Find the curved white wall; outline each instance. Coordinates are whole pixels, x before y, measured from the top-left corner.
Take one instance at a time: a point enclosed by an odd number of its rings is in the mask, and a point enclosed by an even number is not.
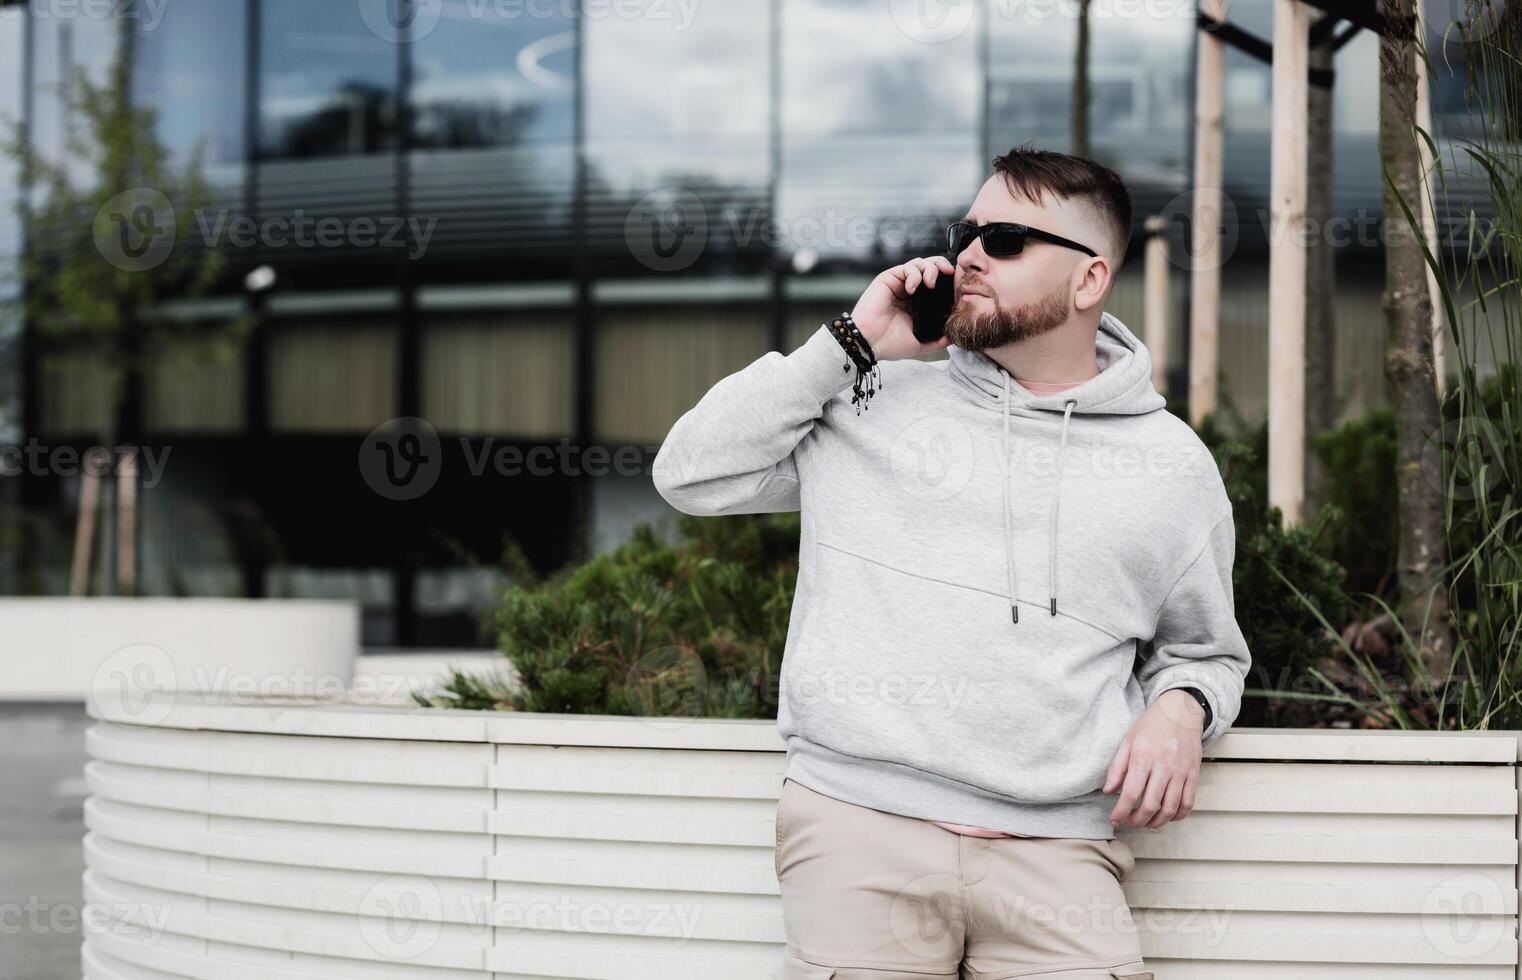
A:
[[[340,600],[179,598],[50,598],[0,598],[0,631],[6,656],[0,676],[0,700],[85,700],[94,688],[118,689],[126,681],[131,687],[257,695],[338,694],[351,682],[360,640],[359,604]]]
[[[315,980],[319,978],[754,980],[776,977],[784,937],[773,865],[774,814],[785,756],[773,722],[685,721],[300,704],[207,704],[181,695],[130,714],[105,699],[90,706],[85,898],[108,913],[86,931],[86,980]],[[1517,742],[1514,733],[1459,735],[1241,730],[1213,745],[1193,815],[1160,831],[1125,832],[1140,861],[1126,887],[1150,963],[1167,980],[1260,980],[1264,978],[1517,978]]]

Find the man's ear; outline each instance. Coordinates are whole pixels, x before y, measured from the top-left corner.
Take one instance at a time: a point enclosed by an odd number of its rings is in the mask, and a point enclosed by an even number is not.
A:
[[[1112,285],[1114,277],[1114,271],[1108,258],[1101,253],[1098,257],[1090,258],[1080,280],[1074,296],[1074,306],[1081,311],[1102,304]]]

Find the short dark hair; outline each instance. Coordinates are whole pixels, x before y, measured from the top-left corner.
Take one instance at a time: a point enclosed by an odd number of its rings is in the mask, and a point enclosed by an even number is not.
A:
[[[1117,269],[1124,260],[1131,233],[1132,202],[1124,182],[1115,171],[1093,160],[1068,154],[1036,149],[1027,143],[993,159],[994,173],[1001,174],[1012,194],[1039,203],[1044,193],[1051,193],[1058,197],[1087,199],[1106,220],[1115,252],[1111,257]],[[1097,243],[1083,243],[1102,251]]]

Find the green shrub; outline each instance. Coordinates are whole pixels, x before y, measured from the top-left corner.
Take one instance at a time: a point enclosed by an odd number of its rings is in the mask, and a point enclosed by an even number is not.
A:
[[[452,672],[440,698],[415,697],[424,705],[565,713],[761,718],[776,717],[777,677],[785,642],[797,572],[799,517],[798,513],[704,518],[679,515],[680,543],[674,548],[643,523],[625,545],[542,583],[518,584],[508,589],[496,616],[500,648],[516,670],[522,686],[515,690],[498,681]]]
[[[1326,475],[1322,488],[1324,506],[1335,506],[1343,517],[1329,530],[1328,555],[1348,570],[1345,588],[1350,594],[1365,592],[1393,597],[1398,536],[1395,423],[1392,409],[1380,408],[1312,438],[1312,447]]]

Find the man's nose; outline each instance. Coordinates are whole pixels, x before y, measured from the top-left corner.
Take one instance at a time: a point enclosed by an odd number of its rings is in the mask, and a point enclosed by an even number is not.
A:
[[[982,248],[980,239],[976,238],[959,254],[956,263],[961,276],[986,273],[988,266],[987,257]]]

